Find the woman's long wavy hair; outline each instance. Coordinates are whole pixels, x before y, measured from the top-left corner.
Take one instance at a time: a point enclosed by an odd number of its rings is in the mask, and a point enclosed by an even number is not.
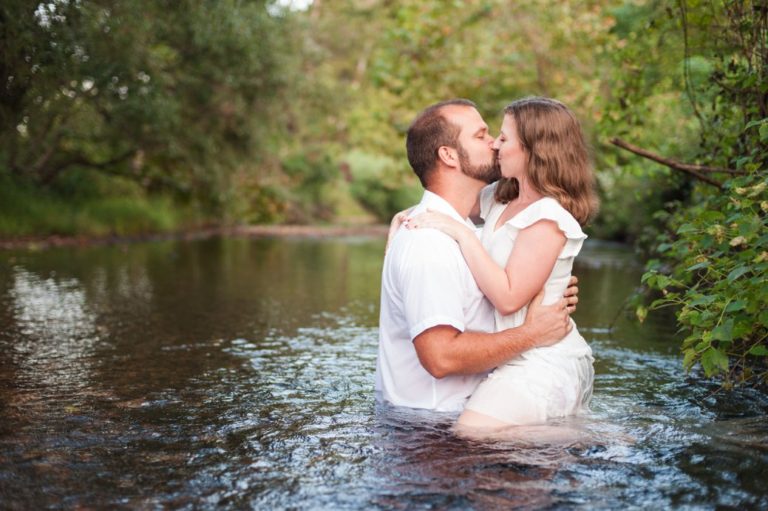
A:
[[[526,173],[529,181],[536,191],[545,196],[554,198],[584,226],[596,214],[599,204],[595,188],[595,178],[586,143],[579,122],[568,108],[557,100],[540,97],[530,97],[515,101],[505,108],[504,113],[513,117],[519,139],[527,157]],[[519,185],[516,179],[501,178],[497,186],[494,198],[501,203],[507,203],[518,197]]]

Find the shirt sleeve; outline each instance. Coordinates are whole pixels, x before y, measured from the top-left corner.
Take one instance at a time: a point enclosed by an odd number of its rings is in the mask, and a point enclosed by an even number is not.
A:
[[[463,297],[466,292],[461,268],[456,257],[459,250],[457,244],[445,234],[428,228],[414,234],[415,238],[408,255],[401,274],[401,285],[404,308],[409,333],[411,340],[429,328],[440,325],[449,325],[463,332],[465,328],[464,317]]]

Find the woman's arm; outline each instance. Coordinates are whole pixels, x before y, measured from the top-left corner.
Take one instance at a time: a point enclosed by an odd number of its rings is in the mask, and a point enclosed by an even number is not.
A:
[[[504,268],[497,265],[486,251],[473,231],[461,223],[442,213],[428,212],[414,217],[409,221],[408,228],[430,227],[438,229],[455,239],[458,243],[466,261],[480,289],[500,313],[506,315],[521,309],[542,289],[553,268],[559,254],[565,244],[566,238],[554,221],[541,220],[519,232],[513,249]]]

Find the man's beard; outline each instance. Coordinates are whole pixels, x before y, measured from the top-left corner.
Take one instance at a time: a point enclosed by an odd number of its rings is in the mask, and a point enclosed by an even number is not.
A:
[[[476,165],[470,163],[468,155],[460,143],[457,149],[459,161],[464,174],[470,177],[490,184],[502,178],[498,158],[498,153],[494,150],[493,159],[491,163]]]

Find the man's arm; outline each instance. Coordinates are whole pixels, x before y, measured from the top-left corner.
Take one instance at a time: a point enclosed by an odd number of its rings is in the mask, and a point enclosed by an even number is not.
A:
[[[473,374],[487,371],[498,366],[532,348],[554,344],[563,338],[572,328],[568,313],[568,300],[564,298],[557,303],[549,306],[542,306],[543,291],[532,301],[527,313],[525,323],[519,327],[505,330],[496,333],[462,332],[451,326],[439,325],[426,330],[414,338],[413,343],[422,366],[434,377],[439,379],[450,375]]]

